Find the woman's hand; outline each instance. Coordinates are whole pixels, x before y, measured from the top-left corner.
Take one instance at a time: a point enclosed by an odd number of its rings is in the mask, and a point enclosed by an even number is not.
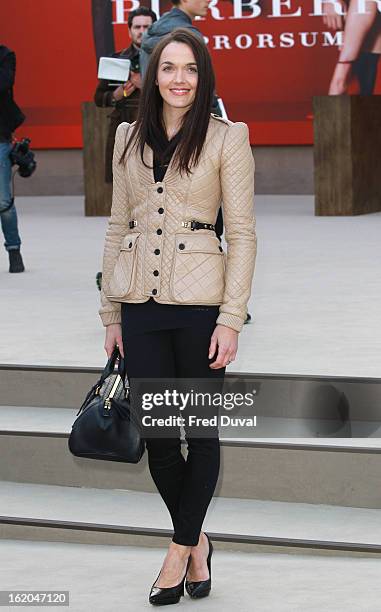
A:
[[[106,327],[106,335],[104,347],[107,354],[108,358],[110,358],[116,344],[119,348],[120,354],[124,359],[123,343],[122,339],[121,324],[117,323],[115,324],[111,324]]]
[[[217,324],[212,335],[209,350],[209,360],[213,357],[218,346],[218,352],[216,360],[209,365],[210,368],[217,369],[224,367],[235,359],[238,347],[238,332],[229,327]]]
[[[336,13],[334,5],[325,3],[323,6],[324,15],[323,16],[323,22],[325,26],[333,30],[343,30],[344,26],[344,20],[343,16]],[[340,3],[343,10],[346,11],[346,5],[344,1],[340,0]]]

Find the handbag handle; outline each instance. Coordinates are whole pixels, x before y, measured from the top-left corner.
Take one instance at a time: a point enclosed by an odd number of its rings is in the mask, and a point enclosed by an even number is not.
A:
[[[118,346],[115,346],[113,351],[107,362],[105,367],[99,379],[93,386],[87,394],[82,404],[77,413],[77,417],[81,412],[94,397],[96,395],[98,395],[101,388],[106,379],[113,373],[117,359],[119,359],[118,364],[118,374],[121,378],[124,387],[126,390],[125,384],[126,370],[125,366],[125,362],[120,353]]]
[[[115,346],[111,355],[106,364],[98,383],[99,386],[103,386],[102,385],[108,376],[109,377],[113,372],[115,368],[116,361],[118,360],[118,373],[121,377],[124,383],[126,372],[125,361],[121,355],[118,346]]]

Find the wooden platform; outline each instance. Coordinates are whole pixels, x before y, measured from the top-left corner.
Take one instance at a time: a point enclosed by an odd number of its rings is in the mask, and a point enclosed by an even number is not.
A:
[[[381,96],[348,96],[319,96],[314,98],[314,140],[315,216],[331,215],[357,215],[381,211]]]

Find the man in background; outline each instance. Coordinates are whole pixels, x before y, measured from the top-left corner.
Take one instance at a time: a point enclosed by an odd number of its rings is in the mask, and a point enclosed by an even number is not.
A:
[[[145,7],[141,7],[129,13],[128,22],[129,34],[132,42],[129,47],[113,54],[112,57],[124,59],[129,59],[131,63],[130,76],[128,81],[122,85],[102,78],[99,82],[94,97],[95,104],[99,107],[114,107],[112,114],[111,112],[105,155],[105,182],[112,183],[112,160],[116,129],[121,122],[133,122],[136,118],[141,86],[140,65],[140,46],[144,32],[157,20],[156,14],[151,10]]]
[[[208,9],[209,0],[172,0],[173,8],[161,16],[157,23],[149,28],[143,37],[140,54],[141,73],[143,78],[145,74],[151,53],[160,39],[171,32],[176,28],[180,27],[189,29],[204,41],[203,35],[192,23],[196,16],[205,17]]]
[[[12,165],[9,155],[12,148],[12,132],[24,121],[25,117],[13,100],[13,90],[16,68],[16,57],[14,52],[0,44],[0,211],[1,225],[5,240],[4,245],[9,257],[9,272],[14,273],[22,272],[25,270],[20,250],[21,241],[18,230],[17,214],[12,193],[11,184],[12,175],[11,170]]]
[[[99,80],[94,96],[94,102],[99,107],[113,107],[114,109],[110,116],[110,120],[106,145],[105,158],[105,183],[112,183],[113,179],[112,164],[115,135],[118,125],[124,121],[131,123],[136,119],[141,87],[140,64],[140,46],[144,32],[157,20],[156,14],[151,10],[145,7],[141,7],[129,13],[128,20],[128,30],[131,41],[131,45],[119,52],[113,53],[112,57],[127,59],[131,61],[129,80],[122,85],[105,79]],[[97,287],[101,291],[102,273],[97,271],[96,278]]]

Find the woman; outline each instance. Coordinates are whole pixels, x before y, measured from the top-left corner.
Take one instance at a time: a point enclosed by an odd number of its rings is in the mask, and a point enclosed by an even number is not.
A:
[[[105,350],[109,356],[117,343],[124,357],[133,400],[134,381],[141,379],[205,379],[222,385],[226,366],[236,358],[239,334],[245,321],[256,256],[256,239],[253,203],[254,187],[254,163],[249,142],[247,126],[243,123],[233,123],[210,114],[215,83],[210,57],[204,42],[187,29],[177,29],[159,42],[152,55],[142,89],[137,120],[133,124],[122,123],[117,129],[113,161],[113,203],[105,242],[100,315],[106,328]],[[188,454],[186,462],[181,452],[180,437],[154,437],[146,439],[150,473],[171,515],[174,534],[158,578],[152,587],[149,600],[152,604],[177,603],[184,591],[184,580],[188,593],[194,598],[208,595],[211,587],[210,568],[212,545],[208,536],[200,530],[218,478],[220,455],[218,432],[211,426],[204,438],[187,436]],[[222,198],[228,247],[226,256],[213,229]]]
[[[371,95],[374,90],[377,74],[377,70],[381,49],[381,15],[375,2],[369,0],[365,4],[367,13],[358,13],[359,5],[358,0],[340,0],[343,14],[349,5],[344,28],[344,41],[336,67],[330,84],[329,95],[338,95],[346,93],[352,76],[357,77],[360,87],[358,92],[362,95]],[[343,16],[337,14],[333,5],[325,3],[324,8],[325,14],[323,18],[325,25],[335,30],[342,30],[344,25]]]

